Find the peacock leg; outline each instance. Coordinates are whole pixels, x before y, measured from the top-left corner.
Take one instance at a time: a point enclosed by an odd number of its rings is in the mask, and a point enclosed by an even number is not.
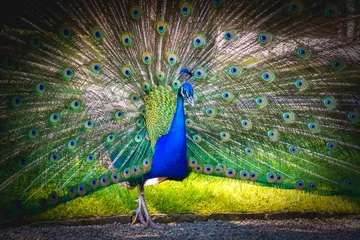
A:
[[[139,218],[139,222],[140,221],[142,225],[146,226],[147,224],[147,223],[144,219],[142,212],[142,201],[140,201],[140,198],[134,201],[138,202],[138,206],[137,210],[134,210],[135,214],[135,217],[132,223],[133,225]]]
[[[146,224],[142,223],[145,227],[149,227],[157,229],[163,230],[167,227],[165,225],[157,224],[153,222],[148,212],[146,204],[144,197],[144,186],[143,184],[138,186],[139,194],[139,202],[140,200],[139,207],[141,204],[144,214],[145,214]]]

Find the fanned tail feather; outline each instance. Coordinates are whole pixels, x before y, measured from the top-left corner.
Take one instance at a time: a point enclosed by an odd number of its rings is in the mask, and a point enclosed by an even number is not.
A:
[[[182,73],[195,90],[195,106],[186,105],[187,147],[189,169],[199,173],[252,181],[269,186],[310,190],[325,194],[359,195],[360,168],[359,107],[359,66],[360,58],[358,5],[352,1],[334,3],[306,1],[195,1],[90,1],[74,2],[63,0],[55,3],[27,3],[20,14],[21,24],[17,22],[4,24],[0,33],[1,66],[0,71],[0,169],[0,190],[1,208],[12,209],[6,215],[18,215],[23,208],[35,212],[122,181],[143,181],[142,176],[151,170],[153,148],[146,124],[145,98],[157,87],[162,86],[176,94],[184,80]]]

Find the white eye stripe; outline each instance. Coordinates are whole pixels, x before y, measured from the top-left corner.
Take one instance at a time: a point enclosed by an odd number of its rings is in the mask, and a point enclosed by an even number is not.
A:
[[[185,88],[181,87],[180,92],[183,98],[184,96],[185,98],[184,93],[184,89]]]

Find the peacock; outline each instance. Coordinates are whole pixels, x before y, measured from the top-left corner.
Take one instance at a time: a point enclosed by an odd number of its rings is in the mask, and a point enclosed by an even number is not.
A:
[[[278,0],[270,1],[244,0],[159,0],[155,1],[137,0],[84,0],[80,1],[60,0],[56,1],[29,1],[3,9],[10,14],[1,24],[0,39],[0,142],[1,146],[0,171],[0,191],[1,219],[16,219],[25,214],[39,213],[56,205],[116,184],[132,189],[137,187],[139,195],[136,217],[144,226],[160,227],[153,223],[147,210],[144,195],[144,186],[169,180],[180,181],[186,178],[190,172],[256,182],[261,185],[331,195],[360,196],[360,43],[360,18],[358,1],[349,0],[345,1]]]

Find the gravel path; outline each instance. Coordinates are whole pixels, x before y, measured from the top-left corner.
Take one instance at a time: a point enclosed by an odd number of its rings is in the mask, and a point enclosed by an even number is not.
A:
[[[249,220],[228,222],[226,221],[214,221],[187,223],[170,223],[165,231],[150,229],[146,229],[139,225],[130,226],[129,224],[122,224],[118,223],[103,225],[79,226],[30,227],[27,226],[0,230],[0,239],[60,239],[69,240],[73,239],[77,240],[84,239],[157,239],[194,239],[198,240],[205,239],[290,239],[300,239],[304,240],[313,239],[352,239],[350,240],[360,239],[360,220],[342,219],[315,219],[311,220],[305,219],[296,219],[292,220]]]

